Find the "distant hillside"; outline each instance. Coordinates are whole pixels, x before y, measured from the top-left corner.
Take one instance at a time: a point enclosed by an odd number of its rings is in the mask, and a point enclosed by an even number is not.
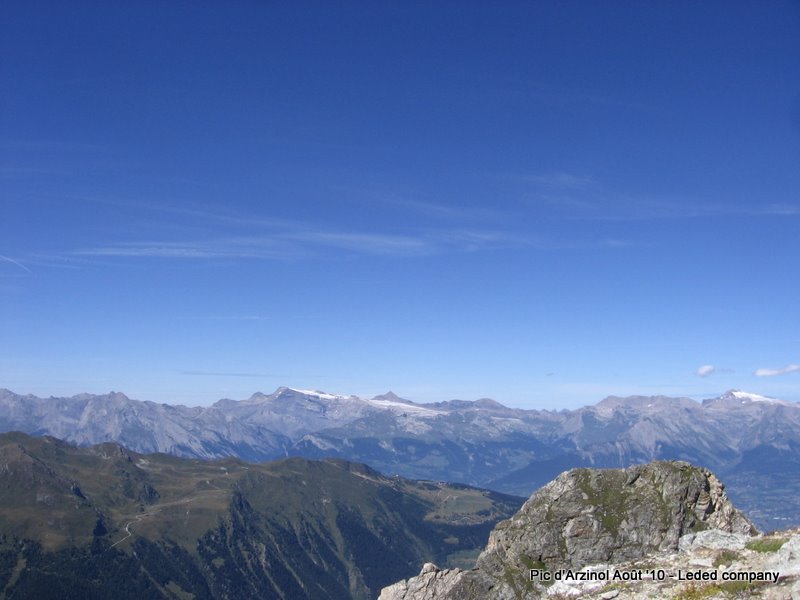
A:
[[[365,466],[338,460],[316,461],[294,458],[263,464],[248,464],[234,458],[212,461],[133,453],[112,442],[81,449],[53,438],[10,433],[0,435],[0,598],[120,598],[229,599],[266,598],[319,599],[374,598],[383,585],[415,573],[420,563],[432,560],[452,565],[470,565],[496,522],[513,514],[523,499],[467,487],[385,477]]]
[[[653,397],[610,397],[593,406],[560,412],[512,409],[490,400],[414,403],[390,393],[370,399],[280,387],[274,394],[256,394],[244,401],[222,400],[208,407],[175,406],[132,400],[119,393],[43,399],[0,390],[0,431],[18,430],[37,435],[49,434],[83,446],[112,440],[138,452],[160,452],[207,459],[234,456],[253,462],[288,456],[312,458],[336,457],[368,464],[382,472],[417,479],[455,481],[526,496],[564,470],[577,466],[618,467],[660,459],[679,459],[709,466],[725,478],[732,498],[764,529],[800,525],[800,404],[735,390],[700,403],[687,398]]]

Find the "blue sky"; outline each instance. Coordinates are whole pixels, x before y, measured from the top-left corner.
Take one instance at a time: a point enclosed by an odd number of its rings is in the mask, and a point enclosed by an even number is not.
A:
[[[389,390],[418,401],[490,397],[514,406],[558,408],[591,404],[610,394],[659,394],[710,397],[732,387],[800,401],[800,77],[800,5],[794,2],[280,3],[230,2],[9,2],[0,9],[0,387],[43,396],[119,390],[139,399],[204,405],[222,397],[242,398],[283,385],[369,395]]]

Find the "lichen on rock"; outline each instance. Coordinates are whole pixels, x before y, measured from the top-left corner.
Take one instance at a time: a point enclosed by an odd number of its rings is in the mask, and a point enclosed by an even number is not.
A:
[[[601,563],[611,564],[635,560],[654,552],[677,552],[680,538],[686,534],[706,530],[718,530],[732,534],[751,535],[758,533],[752,523],[732,505],[719,479],[707,469],[678,461],[668,461],[633,466],[626,469],[575,469],[563,473],[535,493],[511,519],[499,523],[491,534],[486,548],[471,571],[439,571],[427,566],[419,576],[384,589],[380,600],[422,600],[437,599],[466,600],[487,598],[508,599],[540,597],[545,591],[541,584],[529,581],[528,572],[534,568],[552,571]]]

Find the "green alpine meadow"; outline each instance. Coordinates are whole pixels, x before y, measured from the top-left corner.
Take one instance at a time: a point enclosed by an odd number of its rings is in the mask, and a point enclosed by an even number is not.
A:
[[[181,459],[161,454],[141,455],[110,443],[80,449],[50,437],[35,438],[19,433],[0,434],[0,587],[4,598],[372,598],[385,585],[416,572],[420,563],[435,560],[445,564],[468,565],[477,555],[495,523],[517,511],[523,499],[469,487],[384,477],[368,467],[339,460],[315,461],[295,458],[254,465],[234,459],[211,461]]]

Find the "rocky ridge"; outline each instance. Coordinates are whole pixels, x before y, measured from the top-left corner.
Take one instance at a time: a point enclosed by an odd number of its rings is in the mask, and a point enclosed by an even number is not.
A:
[[[476,600],[484,598],[503,600],[552,597],[631,598],[679,596],[689,584],[666,573],[702,569],[708,572],[717,567],[752,572],[779,571],[776,582],[746,582],[761,594],[765,583],[787,595],[800,571],[800,536],[785,534],[785,549],[766,560],[751,544],[758,532],[749,520],[732,505],[720,480],[710,471],[682,462],[658,462],[621,469],[576,469],[566,472],[534,494],[512,518],[497,525],[473,570],[442,569],[427,563],[418,576],[384,588],[379,600]],[[572,571],[640,574],[641,578],[630,580],[596,579],[587,583],[579,578],[555,580],[555,573]],[[664,581],[646,580],[647,569],[665,569]],[[538,575],[531,579],[531,569]]]

